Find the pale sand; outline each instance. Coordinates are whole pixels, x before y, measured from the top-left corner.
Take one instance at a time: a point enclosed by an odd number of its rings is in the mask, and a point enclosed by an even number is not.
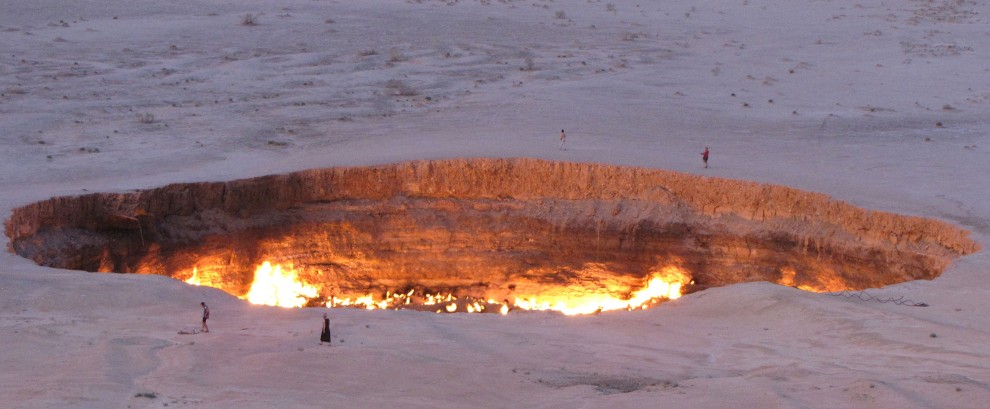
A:
[[[422,158],[521,156],[651,167],[780,184],[821,192],[863,207],[946,220],[968,229],[984,244],[990,236],[988,106],[988,5],[979,2],[777,1],[773,0],[628,2],[551,1],[309,1],[47,1],[5,3],[0,14],[0,209],[10,208],[57,195],[145,188],[176,182],[238,178],[317,167],[375,164]],[[762,282],[712,289],[646,311],[569,318],[553,314],[459,315],[333,309],[334,346],[318,345],[322,311],[253,306],[213,289],[192,287],[163,277],[88,274],[47,269],[9,253],[0,254],[0,406],[17,408],[78,407],[474,407],[914,407],[981,408],[990,400],[990,257],[983,251],[960,259],[937,280],[889,286],[869,293],[926,302],[930,307],[910,307],[817,295]],[[210,334],[180,335],[199,326],[200,300],[213,311]],[[698,154],[711,146],[710,168],[704,170]],[[567,151],[558,150],[560,128],[567,129]],[[258,17],[253,27],[240,24],[248,12]]]

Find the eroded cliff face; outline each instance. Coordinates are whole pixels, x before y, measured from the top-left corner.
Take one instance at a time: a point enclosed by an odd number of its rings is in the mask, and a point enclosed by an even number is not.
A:
[[[5,224],[11,251],[47,266],[90,271],[155,274],[187,279],[193,269],[235,296],[247,292],[255,268],[264,261],[293,265],[302,279],[319,287],[322,296],[348,296],[409,289],[444,291],[499,301],[556,285],[587,292],[597,287],[633,288],[651,273],[672,265],[691,273],[695,289],[747,281],[768,281],[820,290],[859,289],[936,276],[954,259],[979,249],[966,231],[939,221],[861,209],[820,194],[771,185],[696,176],[651,169],[527,159],[466,159],[438,161],[421,161],[362,168],[328,168],[228,182],[178,184],[132,193],[98,193],[75,197],[59,197],[17,208]]]

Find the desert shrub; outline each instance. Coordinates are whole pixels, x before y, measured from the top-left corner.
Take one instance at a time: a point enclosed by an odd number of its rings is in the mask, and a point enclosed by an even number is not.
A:
[[[620,38],[624,41],[634,41],[638,39],[644,35],[641,33],[624,33]]]
[[[398,96],[414,96],[418,94],[418,93],[415,89],[401,81],[402,80],[393,79],[386,82],[386,89],[389,95]]]
[[[526,57],[524,61],[524,65],[522,68],[523,71],[531,71],[535,70],[535,63],[533,58],[531,57]]]
[[[241,24],[245,26],[254,26],[258,24],[257,17],[256,15],[249,13],[245,15],[242,18]]]
[[[401,52],[398,48],[391,48],[389,51],[389,57],[388,62],[393,63],[404,61],[406,58]]]

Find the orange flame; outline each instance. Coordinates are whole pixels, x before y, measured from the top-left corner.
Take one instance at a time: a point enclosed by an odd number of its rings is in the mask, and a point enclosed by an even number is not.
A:
[[[254,279],[248,293],[241,297],[254,304],[288,307],[300,307],[305,305],[308,299],[316,298],[318,291],[316,287],[304,283],[300,281],[297,274],[291,267],[285,270],[279,265],[273,266],[267,261],[256,269]]]
[[[194,285],[200,286],[204,285],[202,277],[199,276],[198,272],[197,267],[194,266],[193,269],[192,274],[190,278],[185,280],[186,283]]]
[[[780,269],[781,277],[777,282],[778,284],[793,287],[805,291],[818,293],[823,292],[839,291],[843,289],[847,288],[846,282],[832,271],[819,271],[814,276],[814,283],[809,283],[805,282],[799,284],[796,280],[798,273],[792,267],[784,267]]]
[[[680,297],[683,285],[690,283],[691,279],[690,275],[677,267],[668,266],[650,276],[642,289],[634,292],[630,298],[624,299],[608,293],[596,293],[555,297],[548,297],[544,299],[524,299],[516,298],[514,303],[516,307],[529,310],[554,310],[559,311],[566,315],[590,314],[599,312],[625,309],[630,310],[640,308],[644,309],[661,299],[676,299]]]
[[[690,274],[678,267],[668,266],[652,274],[644,280],[641,288],[630,293],[628,288],[615,285],[598,287],[592,290],[572,287],[560,289],[551,289],[534,297],[518,297],[512,302],[468,298],[460,301],[454,294],[417,294],[415,289],[404,292],[386,292],[384,298],[378,300],[372,293],[356,298],[344,298],[330,297],[326,302],[326,307],[356,307],[370,309],[391,309],[408,308],[416,296],[416,305],[437,306],[436,313],[461,311],[469,313],[497,312],[505,316],[511,309],[528,310],[555,310],[567,315],[590,314],[606,311],[644,309],[665,299],[673,300],[680,297],[683,286],[692,282]],[[257,268],[249,292],[239,297],[255,304],[288,307],[300,307],[317,298],[319,291],[317,287],[303,281],[291,267],[284,268],[266,261]],[[194,266],[191,277],[185,281],[191,284],[220,287],[219,277],[205,277]],[[591,266],[593,271],[601,266]]]
[[[218,288],[222,288],[222,277],[218,274],[210,274],[210,272],[202,272],[198,271],[197,267],[194,267],[190,278],[186,279],[185,282],[191,284],[199,286],[206,286]]]

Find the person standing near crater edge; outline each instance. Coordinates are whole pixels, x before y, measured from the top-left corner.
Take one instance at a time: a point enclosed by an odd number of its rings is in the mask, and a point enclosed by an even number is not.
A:
[[[705,168],[708,168],[709,150],[710,149],[706,146],[703,152],[701,153]]]
[[[201,302],[201,305],[203,309],[202,322],[202,326],[201,328],[202,332],[209,332],[209,327],[208,329],[207,321],[210,315],[210,311],[208,307],[205,302]]]
[[[320,343],[326,342],[328,345],[331,343],[330,322],[327,313],[323,313],[323,327],[320,338]]]

